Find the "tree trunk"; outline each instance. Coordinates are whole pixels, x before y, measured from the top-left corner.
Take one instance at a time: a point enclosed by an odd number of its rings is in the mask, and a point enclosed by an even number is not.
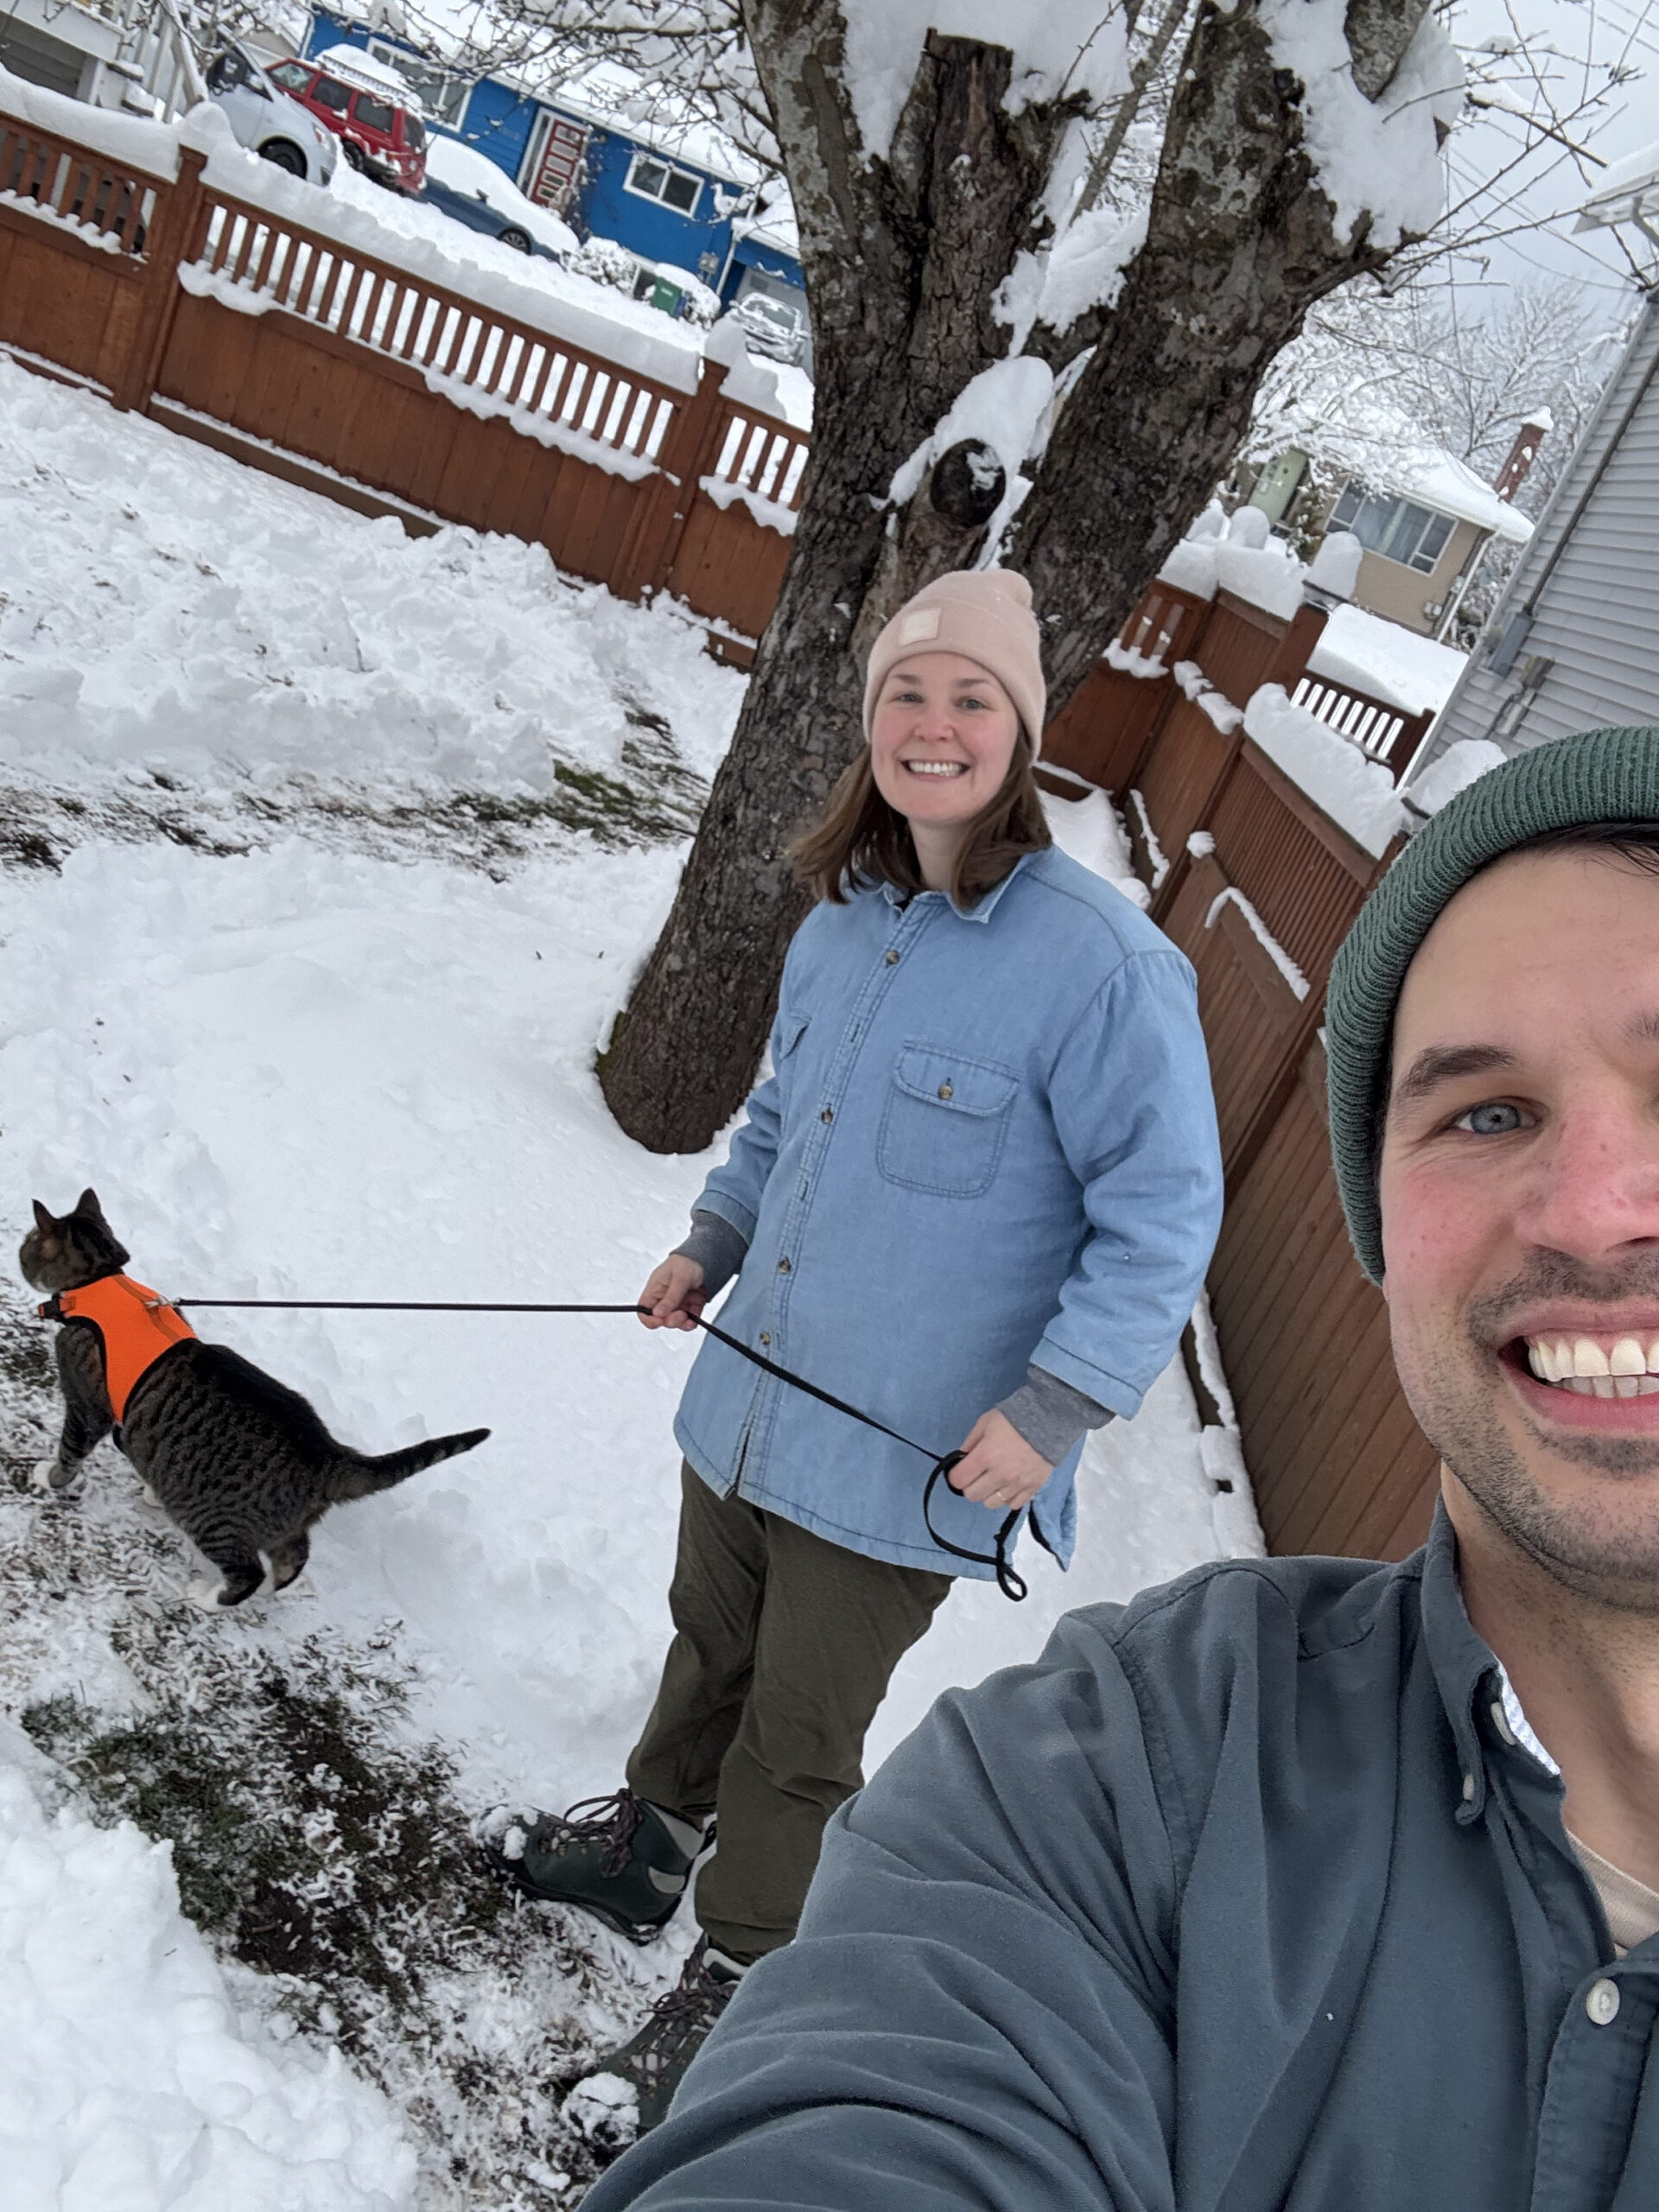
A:
[[[752,36],[785,145],[810,143],[812,181],[797,185],[818,373],[812,447],[789,569],[755,661],[735,738],[719,772],[668,921],[599,1064],[609,1108],[629,1135],[656,1152],[700,1151],[742,1103],[765,1045],[785,950],[808,905],[785,856],[790,840],[810,818],[863,741],[854,652],[925,580],[972,558],[986,518],[962,503],[952,473],[941,469],[943,512],[924,494],[890,535],[887,487],[998,343],[988,302],[1030,233],[1028,212],[1045,180],[1064,111],[1002,112],[1012,59],[1005,49],[931,35],[887,164],[862,164],[838,74],[839,15],[822,0],[752,7]]]
[[[744,15],[797,200],[818,370],[813,444],[791,561],[671,912],[599,1066],[605,1096],[622,1128],[653,1151],[702,1150],[741,1105],[763,1051],[786,945],[806,907],[785,849],[862,742],[857,658],[890,613],[934,574],[973,562],[984,519],[943,458],[902,515],[890,505],[889,486],[975,376],[1007,353],[1010,331],[991,312],[996,288],[1047,226],[1040,202],[1071,105],[1031,105],[1013,119],[1000,106],[1012,65],[1006,50],[931,34],[887,161],[864,159],[841,73],[841,19],[834,0],[748,0]],[[1248,0],[1225,13],[1203,0],[1172,111],[1147,235],[1113,308],[1030,341],[1056,371],[1080,365],[1006,557],[1030,576],[1043,626],[1053,712],[1087,673],[1232,457],[1263,371],[1319,296],[1387,258],[1364,235],[1340,245],[1301,144],[1300,85],[1280,68]],[[1392,74],[1428,0],[1352,0],[1357,74]]]

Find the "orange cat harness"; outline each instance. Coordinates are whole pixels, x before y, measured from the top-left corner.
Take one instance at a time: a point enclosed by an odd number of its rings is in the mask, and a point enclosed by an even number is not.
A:
[[[92,1322],[100,1332],[105,1355],[106,1388],[116,1422],[122,1421],[131,1392],[143,1374],[175,1344],[195,1338],[196,1332],[156,1292],[119,1273],[57,1295],[39,1309],[41,1318],[57,1320],[82,1319]]]

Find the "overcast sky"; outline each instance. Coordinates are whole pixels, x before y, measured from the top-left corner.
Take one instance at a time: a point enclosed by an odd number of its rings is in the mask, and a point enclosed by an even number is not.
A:
[[[1562,107],[1584,97],[1584,56],[1605,64],[1622,60],[1641,73],[1611,93],[1601,114],[1573,130],[1573,137],[1610,162],[1659,140],[1659,0],[1469,0],[1457,15],[1457,35],[1465,46],[1491,37],[1518,39],[1524,49],[1524,65],[1547,76]],[[1616,316],[1633,298],[1626,262],[1614,240],[1603,231],[1573,236],[1575,210],[1593,187],[1581,181],[1598,173],[1593,161],[1577,162],[1561,148],[1545,144],[1522,163],[1512,182],[1516,201],[1503,219],[1507,223],[1547,222],[1545,228],[1493,243],[1479,262],[1460,258],[1456,272],[1460,287],[1491,289],[1545,276],[1568,276]],[[1497,118],[1461,126],[1451,145],[1454,202],[1478,173],[1490,174],[1520,149],[1527,135],[1517,119]]]

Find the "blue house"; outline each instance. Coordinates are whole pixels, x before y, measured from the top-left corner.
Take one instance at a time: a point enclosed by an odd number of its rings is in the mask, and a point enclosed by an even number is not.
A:
[[[471,79],[456,74],[414,43],[340,10],[315,7],[304,52],[308,58],[340,44],[354,45],[397,70],[422,101],[429,126],[453,135],[495,162],[529,198],[554,210],[582,237],[614,241],[650,270],[690,273],[728,302],[756,290],[802,302],[804,285],[787,196],[763,181],[762,170],[720,131],[692,117],[675,118],[665,99],[626,68],[602,62],[543,99],[505,74]]]

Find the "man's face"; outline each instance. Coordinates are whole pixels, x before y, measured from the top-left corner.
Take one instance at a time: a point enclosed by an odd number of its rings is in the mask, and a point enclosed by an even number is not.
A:
[[[1410,967],[1397,1008],[1380,1181],[1388,1300],[1396,1363],[1413,1412],[1454,1475],[1503,1533],[1568,1586],[1620,1605],[1659,1611],[1659,876],[1621,860],[1573,850],[1518,855],[1489,869],[1449,902]]]

